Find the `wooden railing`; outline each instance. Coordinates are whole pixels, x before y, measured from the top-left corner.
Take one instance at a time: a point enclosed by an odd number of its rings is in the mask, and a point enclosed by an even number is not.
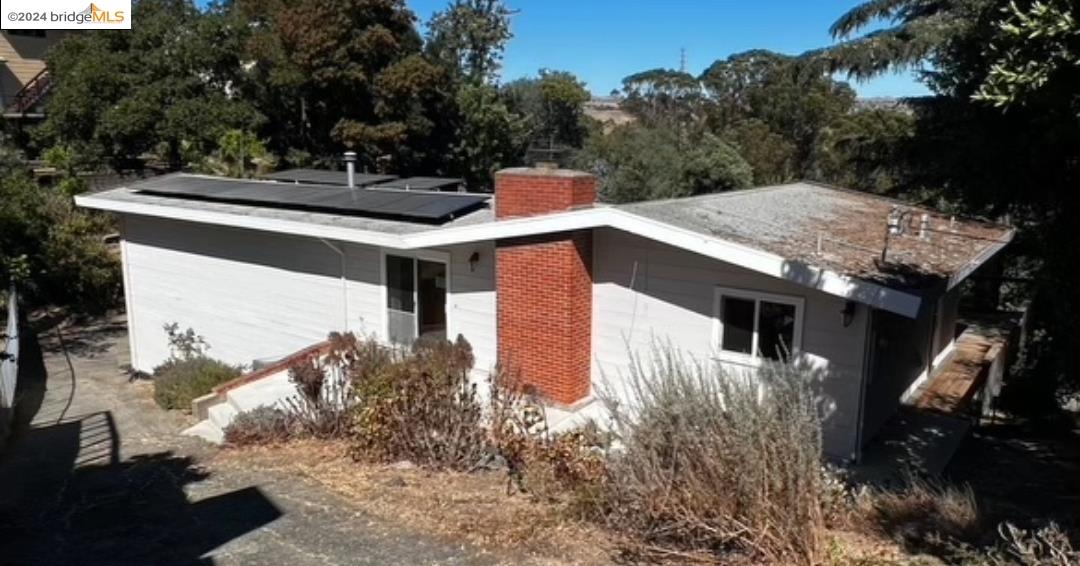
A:
[[[52,78],[47,68],[45,68],[36,75],[21,88],[15,95],[11,104],[5,109],[5,113],[10,114],[24,114],[33,109],[44,97],[52,87]]]

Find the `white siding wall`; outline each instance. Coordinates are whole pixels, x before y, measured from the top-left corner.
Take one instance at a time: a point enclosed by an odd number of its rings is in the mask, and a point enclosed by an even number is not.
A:
[[[494,245],[491,241],[482,243],[461,245],[440,250],[450,254],[451,268],[451,295],[448,306],[452,339],[458,334],[462,335],[472,344],[475,360],[474,369],[485,371],[493,369],[497,359],[497,323],[495,289]],[[470,266],[468,259],[475,251],[479,257],[475,269]]]
[[[346,255],[344,282],[341,255],[317,239],[127,215],[123,221],[123,252],[133,364],[138,370],[149,371],[169,356],[163,325],[174,321],[203,335],[211,347],[210,355],[232,363],[248,364],[257,359],[281,357],[325,338],[329,332],[346,326],[354,332],[385,338],[385,313],[380,250],[376,247],[329,242]],[[464,334],[474,348],[477,368],[489,369],[495,362],[495,328],[493,246],[458,246],[442,250],[451,256],[451,292],[448,299],[451,332]],[[468,258],[476,250],[480,259],[474,272],[470,270]]]
[[[852,324],[845,328],[840,317],[845,302],[839,298],[613,229],[603,229],[594,231],[593,376],[594,385],[605,379],[617,379],[627,371],[628,350],[647,356],[655,340],[668,341],[682,352],[699,360],[713,359],[714,290],[717,286],[741,288],[800,297],[805,300],[803,320],[802,347],[806,360],[818,370],[819,389],[825,414],[825,449],[830,455],[848,458],[856,453],[858,412],[867,325],[867,309],[859,306]]]

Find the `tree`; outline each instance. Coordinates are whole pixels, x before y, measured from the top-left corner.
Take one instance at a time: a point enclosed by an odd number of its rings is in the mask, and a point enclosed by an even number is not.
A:
[[[680,197],[747,187],[751,185],[753,177],[751,168],[735,149],[716,136],[705,134],[698,139],[684,140],[680,133],[671,128],[630,124],[617,127],[607,133],[595,132],[575,160],[575,165],[593,172],[599,177],[599,197],[606,202],[620,203],[655,199]]]
[[[428,30],[425,51],[432,60],[442,62],[451,72],[455,79],[472,85],[493,84],[497,80],[503,52],[506,44],[512,36],[510,29],[510,16],[514,13],[500,0],[453,0],[446,10],[435,13],[427,24]]]
[[[239,52],[240,31],[229,25],[221,10],[213,7],[204,15],[187,0],[143,0],[134,4],[132,17],[141,23],[130,31],[106,31],[90,34],[73,34],[55,46],[48,59],[55,85],[46,109],[46,118],[37,136],[41,146],[64,145],[79,153],[110,158],[114,163],[165,147],[164,159],[173,167],[181,166],[181,147],[187,142],[208,153],[221,133],[230,127],[255,128],[261,119],[250,104],[234,96],[230,89],[240,71]]]
[[[469,187],[482,190],[493,187],[493,173],[502,168],[520,164],[528,145],[529,135],[529,126],[527,118],[511,111],[495,87],[488,85],[465,85],[458,90],[456,103],[461,119],[454,148],[458,171],[465,179]]]
[[[621,106],[626,110],[647,123],[655,125],[661,124],[689,126],[702,117],[703,89],[699,79],[685,72],[666,69],[653,69],[626,76],[622,82],[622,92],[624,99]]]
[[[78,310],[100,312],[114,305],[118,299],[120,288],[120,272],[118,260],[103,244],[102,236],[114,229],[107,217],[76,209],[70,197],[52,189],[43,189],[33,182],[24,170],[7,173],[0,181],[0,281],[14,281],[31,304],[51,304],[68,305]]]
[[[270,148],[280,156],[297,149],[320,157],[336,155],[344,147],[352,146],[360,152],[361,167],[374,167],[384,151],[386,141],[401,135],[402,124],[380,127],[383,119],[377,112],[379,75],[420,52],[422,41],[414,26],[415,16],[398,0],[237,0],[232,12],[236,20],[252,31],[244,44],[245,78],[240,87],[246,97],[265,113],[274,127],[269,130]],[[415,61],[406,64],[430,77],[432,72],[420,68]],[[397,82],[396,78],[381,81],[385,92],[388,82]],[[398,79],[404,68],[398,67]]]
[[[737,140],[744,156],[754,156],[751,161],[758,176],[757,183],[787,181],[796,178],[824,179],[822,150],[826,133],[851,110],[855,101],[855,93],[847,84],[834,80],[823,63],[811,58],[797,58],[760,50],[737,54],[714,63],[703,72],[701,80],[709,97],[709,127],[715,132],[728,132],[727,136]]]
[[[537,78],[525,78],[512,81],[503,87],[503,94],[511,111],[527,117],[530,124],[533,155],[543,160],[551,161],[570,154],[572,150],[581,147],[586,137],[587,129],[583,106],[591,97],[584,84],[569,72],[541,69]]]
[[[1024,103],[1050,85],[1077,84],[1080,65],[1080,28],[1075,5],[1050,1],[1046,3],[1037,0],[1025,8],[1021,8],[1014,2],[1010,2],[1005,18],[997,23],[997,39],[990,44],[989,53],[996,58],[974,98],[1001,107]],[[1075,101],[1080,99],[1080,93],[1073,91],[1067,94]]]

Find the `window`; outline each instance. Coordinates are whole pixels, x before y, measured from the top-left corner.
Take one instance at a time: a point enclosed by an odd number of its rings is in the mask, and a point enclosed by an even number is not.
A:
[[[384,261],[387,317],[387,337],[392,342],[400,344],[410,344],[418,337],[447,338],[447,318],[446,309],[448,264],[443,260],[431,260],[387,254]]]
[[[723,358],[736,361],[780,360],[799,349],[801,341],[801,322],[803,302],[800,298],[766,294],[734,289],[718,288],[716,304],[716,342]]]

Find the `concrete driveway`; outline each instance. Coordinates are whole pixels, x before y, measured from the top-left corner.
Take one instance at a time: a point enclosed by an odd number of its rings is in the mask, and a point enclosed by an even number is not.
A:
[[[0,454],[0,564],[141,565],[238,564],[283,565],[388,564],[487,564],[499,560],[450,541],[415,532],[359,512],[345,500],[306,479],[263,470],[239,469],[219,470],[200,464],[217,449],[196,439],[180,436],[178,432],[191,422],[183,415],[160,410],[150,399],[148,383],[131,383],[121,367],[127,360],[126,330],[120,317],[77,326],[53,327],[24,342],[21,366],[19,429],[6,453]]]

